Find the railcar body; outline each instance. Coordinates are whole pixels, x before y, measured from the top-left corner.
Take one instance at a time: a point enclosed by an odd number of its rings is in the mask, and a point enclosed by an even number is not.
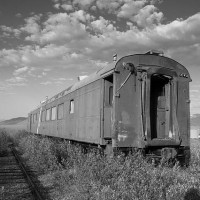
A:
[[[111,152],[116,149],[120,149],[124,151],[134,148],[142,149],[145,154],[152,157],[156,157],[177,158],[187,163],[190,153],[190,134],[189,83],[191,79],[186,67],[171,59],[155,53],[149,52],[146,54],[136,54],[123,57],[115,63],[102,69],[51,98],[47,100],[36,109],[28,114],[28,131],[41,134],[63,138],[73,141],[95,145],[104,148],[107,152]]]

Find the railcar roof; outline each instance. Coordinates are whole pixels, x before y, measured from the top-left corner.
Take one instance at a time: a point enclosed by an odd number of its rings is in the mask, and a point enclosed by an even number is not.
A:
[[[129,55],[121,58],[116,62],[111,63],[104,67],[94,73],[90,75],[86,78],[80,81],[79,81],[72,85],[67,88],[54,96],[46,101],[45,101],[43,105],[47,104],[48,103],[52,102],[57,99],[66,95],[86,85],[95,81],[96,80],[100,79],[106,75],[110,74],[114,71],[116,64],[117,63],[121,60],[127,57],[134,56],[135,58],[138,57],[138,59],[144,60],[142,58],[146,57],[147,56],[153,56],[158,58],[162,60],[162,58],[164,58],[175,63],[177,63],[177,66],[173,66],[176,68],[178,67],[180,69],[185,70],[188,72],[186,68],[182,65],[176,61],[172,59],[167,57],[154,55],[144,54],[135,54],[133,55]],[[39,105],[37,109],[34,110],[36,110],[42,105]]]
[[[101,78],[107,74],[108,74],[112,73],[115,67],[115,63],[112,63],[100,69],[94,73],[90,75],[86,78],[80,81],[79,81],[72,85],[67,88],[51,98],[44,102],[44,104],[46,104],[52,102],[57,99],[70,93],[78,89],[79,88],[80,88]],[[42,105],[37,106],[39,107]]]

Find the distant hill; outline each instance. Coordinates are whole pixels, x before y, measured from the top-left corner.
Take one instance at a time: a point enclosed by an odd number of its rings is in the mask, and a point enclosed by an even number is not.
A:
[[[28,118],[24,117],[19,117],[17,118],[13,118],[8,120],[2,121],[1,120],[0,125],[14,125],[22,122],[26,120]]]
[[[200,128],[200,114],[196,114],[192,116],[191,119],[191,126],[199,126]]]

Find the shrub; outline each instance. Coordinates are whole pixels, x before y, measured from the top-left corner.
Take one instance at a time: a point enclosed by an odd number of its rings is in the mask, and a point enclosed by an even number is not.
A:
[[[0,155],[3,154],[5,154],[7,152],[8,144],[8,137],[6,131],[3,129],[1,129],[0,132]]]
[[[67,142],[56,139],[52,139],[40,136],[23,134],[21,133],[19,146],[24,151],[24,157],[28,159],[32,164],[35,167],[44,173],[51,173],[51,175],[47,181],[50,180],[63,199],[78,200],[90,199],[93,200],[115,200],[120,199],[153,200],[164,200],[191,199],[195,195],[200,198],[199,192],[200,190],[200,176],[199,172],[200,166],[200,152],[199,143],[197,140],[196,149],[192,147],[191,166],[185,169],[181,168],[177,165],[170,167],[161,163],[160,165],[155,167],[154,165],[146,161],[140,153],[131,154],[125,157],[121,154],[112,158],[104,156],[94,150],[92,150],[87,153],[83,153],[82,148],[78,145],[71,145]]]
[[[54,170],[58,168],[58,165],[56,155],[56,151],[55,147],[54,142],[47,138],[40,136],[42,137],[39,137],[35,135],[27,135],[24,137],[22,137],[19,143],[19,147],[24,154],[23,155],[24,158],[28,159],[32,166],[39,171],[43,173],[46,172]]]

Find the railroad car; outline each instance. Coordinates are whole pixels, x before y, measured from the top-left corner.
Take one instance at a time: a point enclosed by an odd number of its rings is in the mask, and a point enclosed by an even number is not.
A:
[[[190,112],[189,83],[191,79],[187,69],[185,67],[174,60],[166,57],[159,52],[154,51],[150,51],[144,54],[138,54],[125,56],[112,64],[105,67],[88,77],[76,83],[53,97],[42,102],[40,106],[28,114],[28,131],[34,133],[67,139],[67,140],[98,147],[104,149],[106,153],[111,153],[116,150],[129,151],[133,149],[140,149],[146,155],[155,158],[174,158],[188,163],[190,155]]]

